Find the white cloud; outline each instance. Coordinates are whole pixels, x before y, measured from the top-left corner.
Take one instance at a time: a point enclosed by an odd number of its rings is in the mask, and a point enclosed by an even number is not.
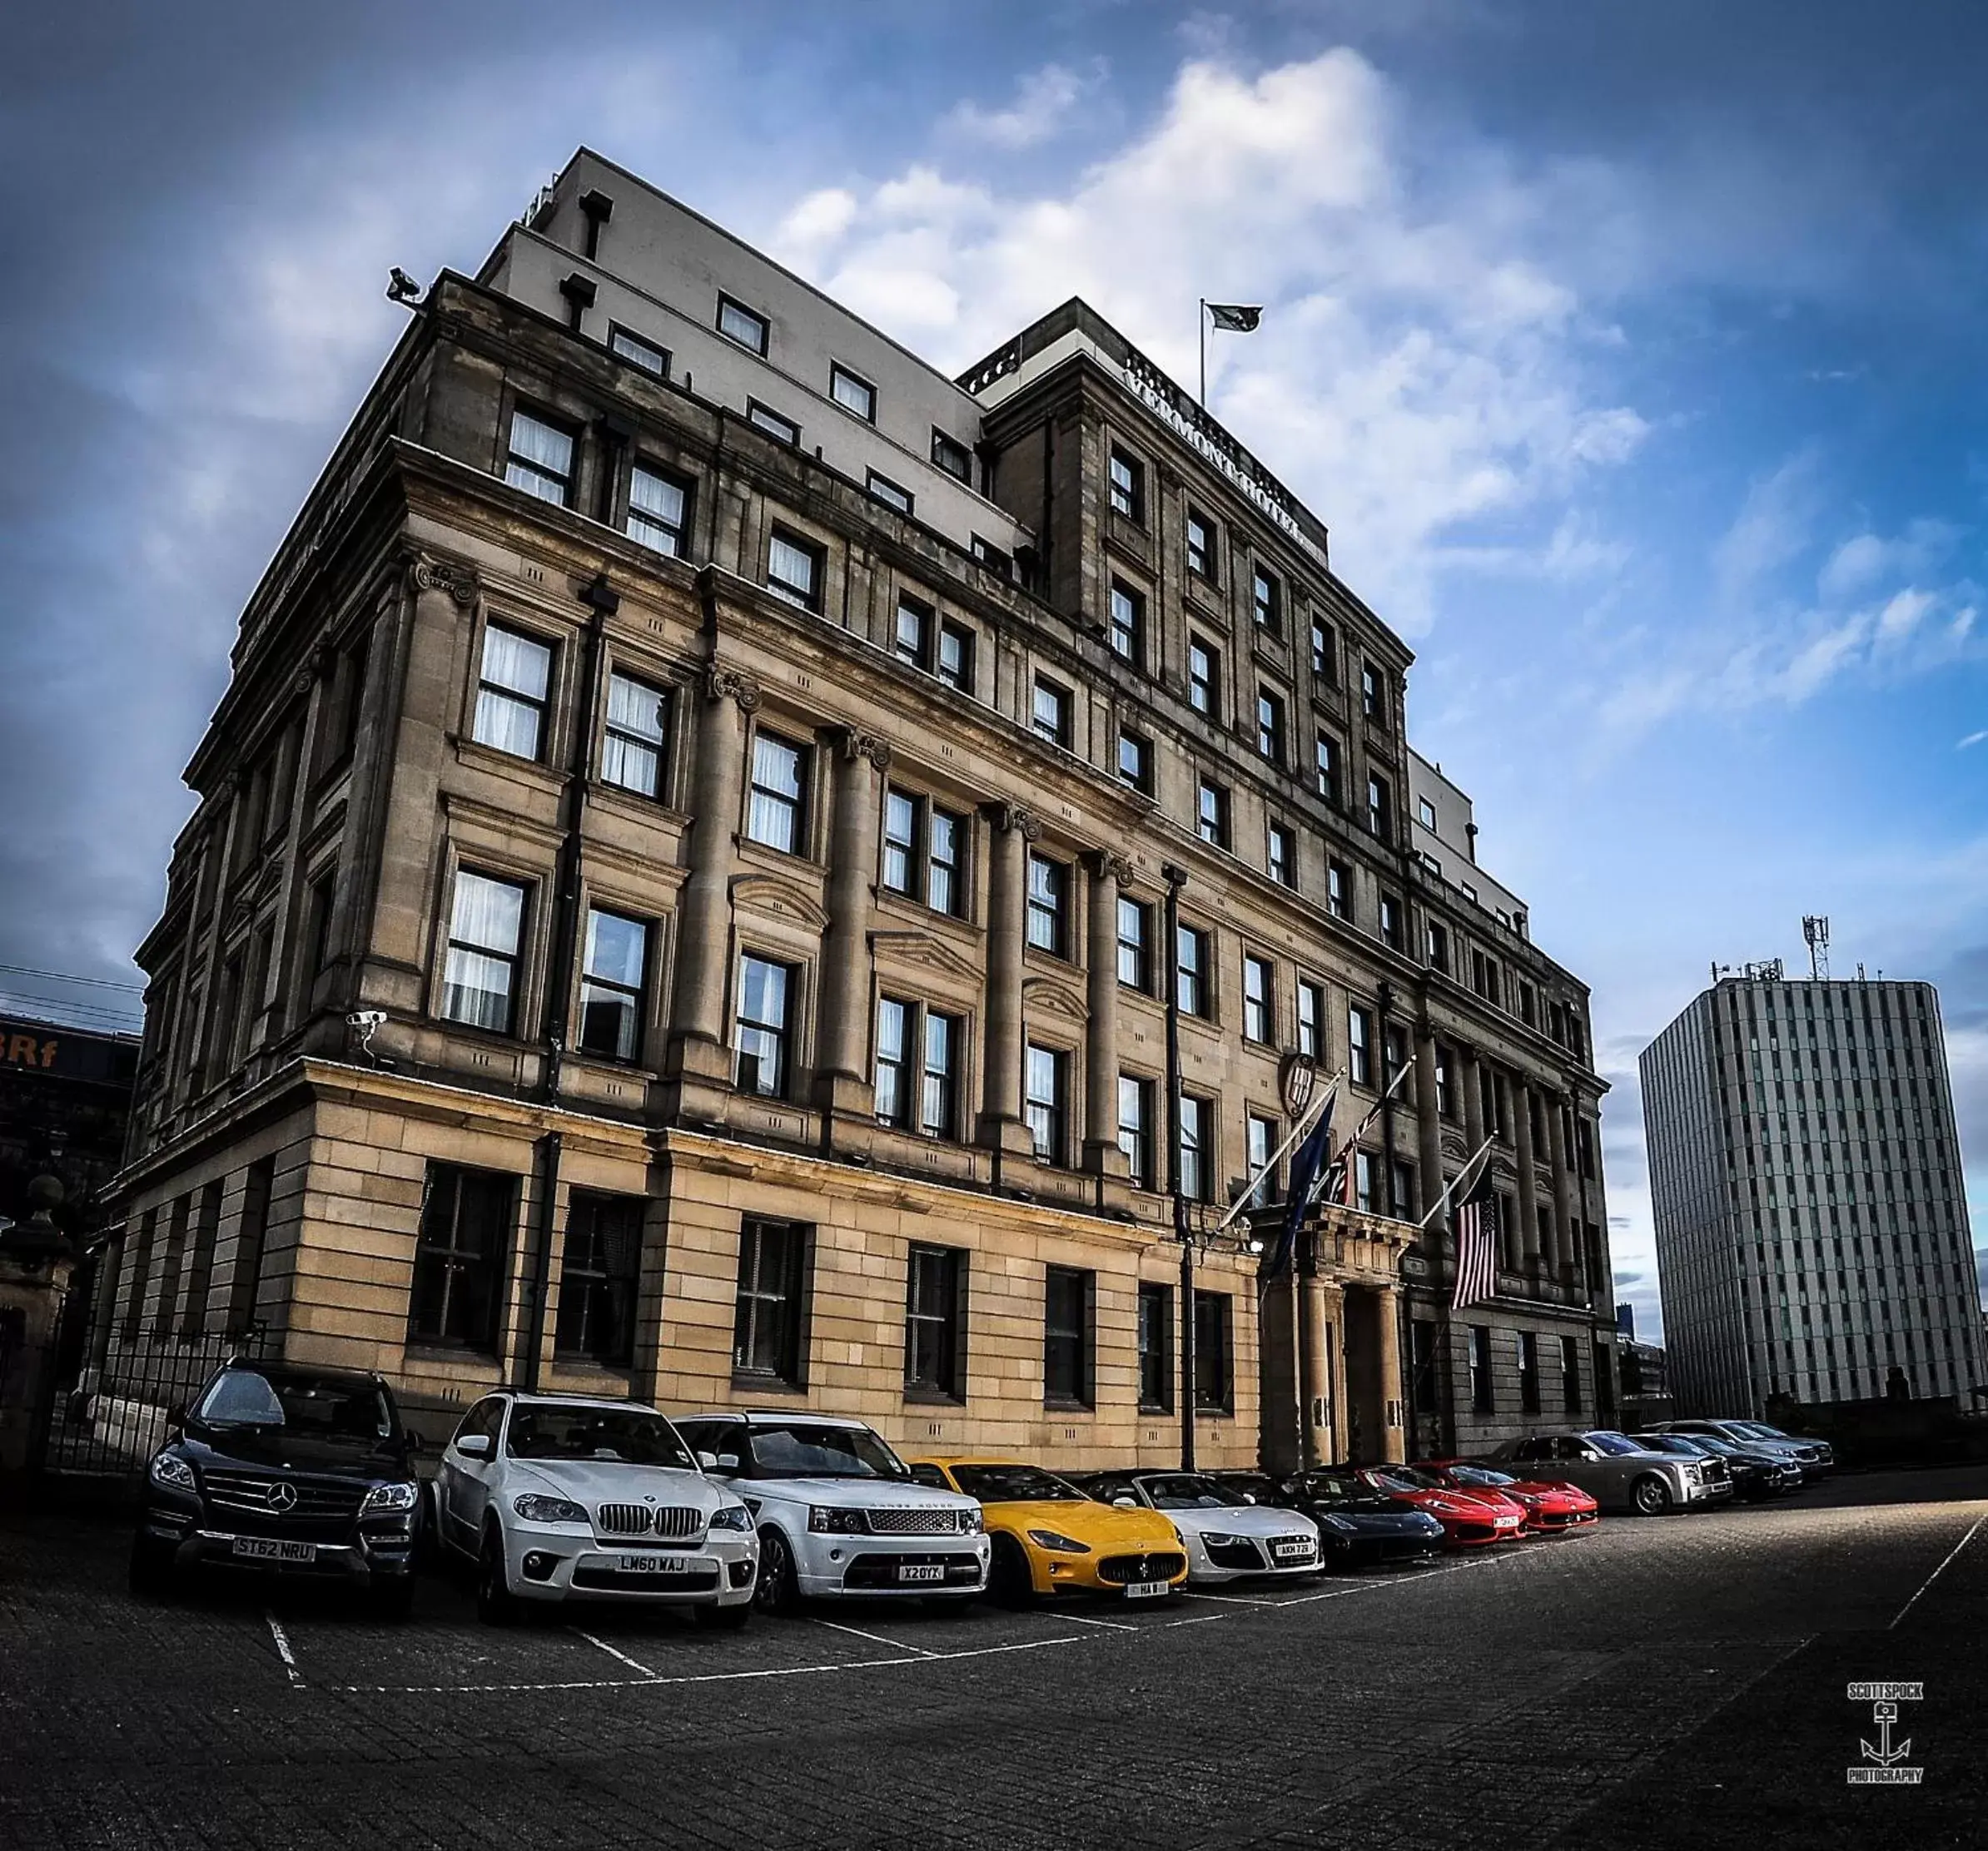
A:
[[[1051,63],[1021,78],[1011,102],[1004,108],[989,111],[965,101],[951,112],[941,126],[959,135],[1008,150],[1031,147],[1052,138],[1061,131],[1082,102],[1101,85],[1105,70],[1101,62],[1084,75],[1060,64]]]
[[[1977,730],[1965,736],[1956,742],[1956,750],[1964,751],[1988,740],[1988,730]]]

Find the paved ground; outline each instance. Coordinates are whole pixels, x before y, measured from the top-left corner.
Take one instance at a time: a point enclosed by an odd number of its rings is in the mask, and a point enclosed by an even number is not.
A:
[[[1300,1845],[1979,1846],[1988,1815],[1988,1473],[1977,1470],[1843,1478],[1784,1506],[1651,1521],[1608,1519],[1596,1532],[1459,1559],[1416,1574],[1344,1578],[1240,1600],[1185,1599],[1165,1611],[1091,1607],[940,1617],[875,1603],[721,1635],[620,1613],[500,1631],[482,1628],[455,1586],[425,1582],[415,1621],[395,1628],[327,1600],[269,1600],[254,1586],[141,1605],[123,1591],[123,1535],[107,1526],[50,1518],[0,1526],[0,1847],[807,1847]],[[1920,1785],[1851,1785],[1861,1740],[1879,1741],[1870,1705],[1846,1700],[1849,1680],[1921,1681],[1894,1729]]]

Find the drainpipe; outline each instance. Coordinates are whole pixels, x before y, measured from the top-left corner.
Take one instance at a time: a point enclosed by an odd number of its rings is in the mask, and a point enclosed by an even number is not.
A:
[[[1194,1314],[1194,1248],[1190,1233],[1186,1199],[1183,1192],[1181,1135],[1183,1111],[1179,997],[1180,938],[1179,896],[1187,877],[1185,871],[1170,863],[1161,870],[1166,886],[1165,928],[1166,950],[1166,1083],[1169,1103],[1169,1177],[1174,1234],[1180,1248],[1180,1313],[1181,1470],[1195,1470],[1195,1339]],[[1205,1165],[1209,1160],[1205,1126],[1200,1158]]]

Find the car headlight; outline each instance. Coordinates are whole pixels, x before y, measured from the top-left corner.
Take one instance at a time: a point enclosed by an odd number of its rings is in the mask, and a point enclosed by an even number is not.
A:
[[[752,1515],[742,1502],[721,1506],[711,1514],[708,1526],[710,1530],[750,1532],[753,1527]]]
[[[1317,1521],[1322,1527],[1329,1527],[1337,1531],[1350,1534],[1357,1527],[1349,1519],[1339,1515],[1327,1513],[1320,1516]]]
[[[368,1491],[360,1506],[360,1515],[405,1512],[413,1510],[420,1500],[420,1486],[415,1481],[404,1481],[376,1485]]]
[[[513,1508],[517,1515],[528,1522],[586,1524],[589,1522],[588,1513],[581,1506],[567,1499],[535,1494],[525,1494],[514,1499]]]
[[[1213,1531],[1203,1531],[1200,1539],[1205,1547],[1225,1547],[1232,1546],[1243,1540],[1230,1533]]]
[[[867,1515],[862,1510],[816,1506],[810,1506],[808,1526],[811,1532],[836,1534],[866,1534],[869,1528]]]
[[[960,1512],[958,1517],[958,1526],[961,1533],[980,1534],[985,1528],[983,1512],[979,1506],[976,1505]]]
[[[1039,1546],[1053,1551],[1080,1555],[1091,1553],[1091,1546],[1058,1532],[1046,1529],[1030,1529],[1026,1533],[1030,1540]]]
[[[186,1461],[174,1455],[162,1453],[152,1461],[150,1474],[154,1482],[162,1486],[192,1493],[197,1492],[197,1482],[192,1468]]]

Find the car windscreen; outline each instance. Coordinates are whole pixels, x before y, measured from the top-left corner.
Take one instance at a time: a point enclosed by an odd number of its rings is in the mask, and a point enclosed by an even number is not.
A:
[[[1585,1437],[1588,1443],[1604,1454],[1612,1456],[1625,1456],[1647,1449],[1622,1433],[1607,1431],[1588,1432]]]
[[[231,1367],[219,1373],[204,1393],[191,1417],[208,1427],[276,1428],[318,1439],[370,1444],[392,1438],[397,1428],[392,1405],[379,1385],[341,1379]]]
[[[695,1470],[693,1460],[670,1423],[659,1414],[634,1409],[522,1405],[513,1407],[505,1445],[509,1456],[523,1459],[613,1463]]]
[[[1350,1505],[1384,1501],[1374,1492],[1355,1479],[1339,1476],[1321,1476],[1314,1475],[1300,1479],[1292,1487],[1295,1494],[1311,1502],[1324,1505]]]
[[[1496,1487],[1511,1485],[1518,1481],[1513,1476],[1487,1467],[1458,1466],[1449,1469],[1449,1475],[1459,1486]]]
[[[1144,1476],[1138,1482],[1156,1508],[1165,1510],[1211,1509],[1232,1507],[1244,1502],[1243,1494],[1195,1473]]]
[[[984,1503],[1023,1501],[1084,1501],[1086,1495],[1061,1478],[1034,1466],[1017,1464],[977,1464],[954,1466],[952,1475],[962,1491]]]
[[[909,1469],[881,1437],[866,1427],[851,1427],[797,1419],[773,1423],[755,1423],[750,1430],[753,1475],[768,1479],[818,1477],[905,1481],[910,1479]]]
[[[1736,1422],[1730,1424],[1742,1434],[1749,1437],[1760,1440],[1789,1441],[1792,1437],[1766,1423],[1749,1422]]]
[[[1433,1475],[1416,1468],[1403,1466],[1393,1466],[1384,1471],[1374,1471],[1370,1476],[1374,1484],[1387,1488],[1420,1491],[1442,1489],[1441,1481]]]
[[[1702,1437],[1667,1434],[1635,1436],[1635,1444],[1643,1450],[1662,1452],[1687,1456],[1702,1456],[1709,1445]]]

